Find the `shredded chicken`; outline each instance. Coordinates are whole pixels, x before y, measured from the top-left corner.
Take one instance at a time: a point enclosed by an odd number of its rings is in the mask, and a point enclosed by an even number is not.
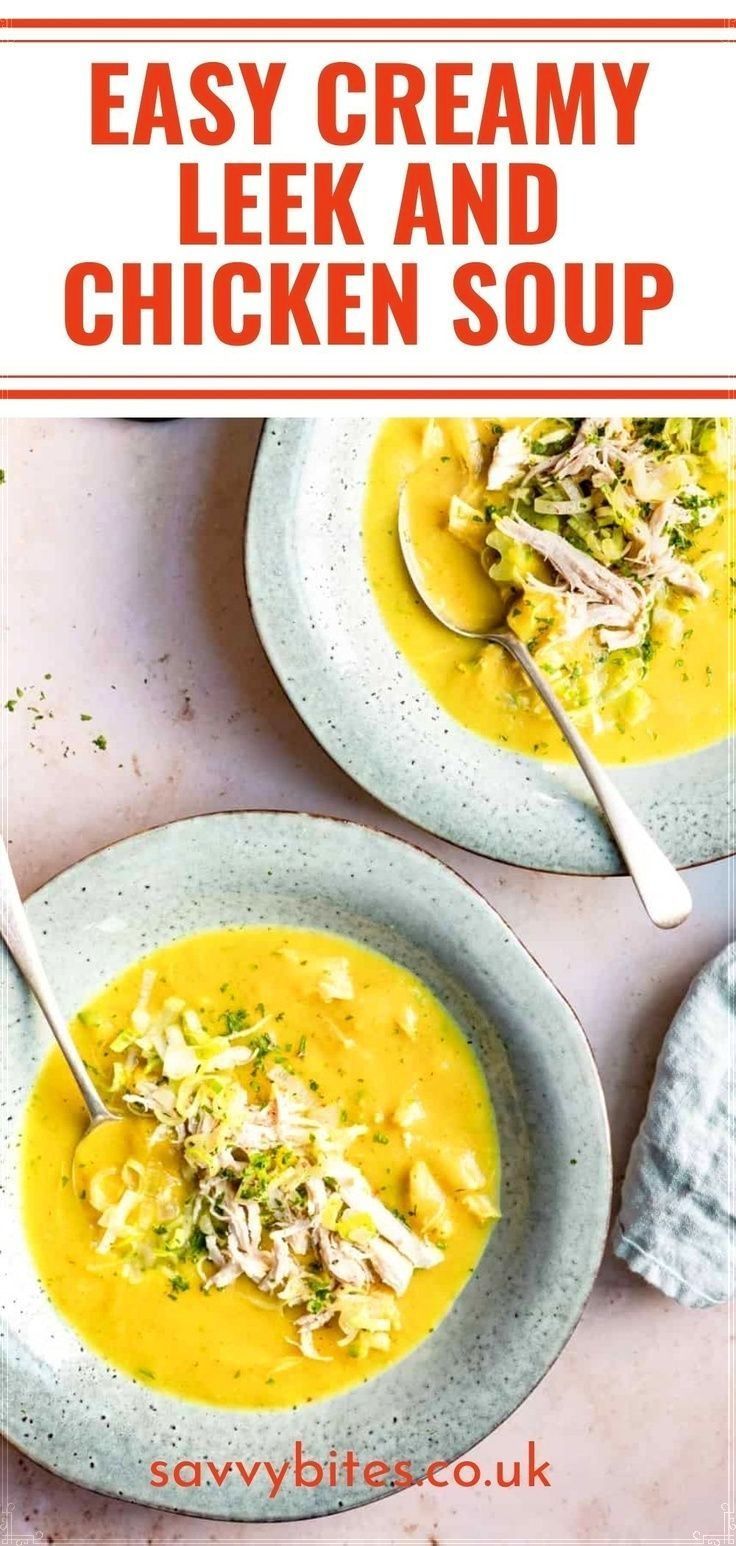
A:
[[[635,585],[617,575],[596,560],[583,553],[558,534],[532,525],[522,518],[499,518],[496,525],[502,533],[533,548],[554,568],[572,590],[617,606],[631,619],[637,617],[642,605],[642,595]]]
[[[442,1258],[442,1252],[429,1242],[420,1238],[370,1191],[364,1177],[355,1167],[343,1162],[337,1168],[340,1185],[340,1193],[348,1205],[358,1211],[367,1213],[379,1233],[407,1257],[414,1267],[430,1267],[437,1264]]]
[[[410,1260],[394,1245],[377,1234],[370,1242],[367,1248],[369,1260],[379,1277],[400,1296],[404,1294],[413,1275],[413,1266]]]
[[[323,1104],[301,1079],[276,1062],[264,1072],[270,1085],[269,1098],[259,1102],[229,1070],[254,1059],[253,1027],[239,1026],[228,1036],[209,1035],[182,1001],[169,999],[158,1017],[148,1012],[152,982],[144,980],[134,1022],[112,1045],[125,1056],[120,1064],[123,1100],[133,1110],[154,1115],[160,1133],[178,1148],[192,1191],[175,1224],[180,1246],[197,1237],[203,1287],[210,1293],[244,1279],[300,1313],[295,1324],[301,1352],[310,1359],[322,1356],[313,1337],[325,1326],[336,1323],[344,1343],[360,1338],[360,1353],[386,1347],[399,1318],[395,1297],[405,1294],[415,1270],[432,1268],[443,1254],[414,1231],[376,1196],[362,1171],[345,1157],[353,1142],[368,1130],[361,1124],[347,1125],[339,1108]],[[134,1249],[139,1192],[129,1188],[111,1204],[101,1177],[95,1188],[100,1205],[100,1251]],[[314,987],[325,998],[352,996],[353,987],[343,961],[328,960]],[[140,1229],[139,1251],[150,1259],[151,1243]],[[257,1022],[258,1034],[263,1037],[268,1018]]]
[[[666,500],[654,509],[648,521],[641,519],[637,521],[634,531],[631,546],[627,553],[627,564],[644,581],[666,581],[675,588],[688,594],[702,597],[709,593],[708,586],[694,567],[678,559],[673,552],[669,542],[668,526],[675,512],[674,500]]]
[[[315,1243],[323,1265],[339,1283],[356,1287],[366,1286],[370,1281],[370,1272],[361,1253],[322,1227],[318,1227],[315,1232]]]
[[[624,699],[616,726],[647,712],[645,682],[654,651],[669,640],[660,623],[663,607],[673,614],[675,629],[689,606],[685,599],[709,596],[704,560],[697,557],[697,531],[718,519],[732,453],[725,420],[604,418],[535,420],[501,431],[489,455],[485,484],[495,497],[486,503],[476,487],[466,487],[448,503],[447,531],[479,556],[481,567],[497,587],[509,626],[541,657],[541,663],[566,708],[601,730],[606,709],[617,699]],[[628,650],[632,658],[608,663],[607,655]]]

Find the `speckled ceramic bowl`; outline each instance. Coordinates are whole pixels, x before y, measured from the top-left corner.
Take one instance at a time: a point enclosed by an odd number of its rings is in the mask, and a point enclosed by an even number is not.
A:
[[[217,1518],[275,1521],[349,1508],[383,1495],[366,1484],[298,1490],[289,1481],[269,1500],[267,1479],[247,1488],[238,1477],[185,1490],[151,1487],[151,1460],[212,1459],[220,1468],[226,1460],[290,1459],[297,1438],[316,1459],[352,1448],[361,1460],[409,1458],[417,1478],[430,1463],[466,1452],[524,1399],[558,1355],[576,1323],[595,1277],[606,1234],[610,1192],[609,1142],[604,1102],[591,1053],[574,1013],[485,900],[443,864],[406,843],[356,825],[303,815],[246,813],[200,817],[134,837],[91,857],[52,881],[31,899],[28,910],[63,1007],[69,1015],[127,965],[162,942],[202,929],[267,922],[308,926],[346,934],[408,967],[430,985],[472,1040],[487,1076],[499,1123],[503,1164],[503,1217],[472,1279],[434,1334],[400,1364],[348,1394],[294,1410],[266,1413],[207,1408],[155,1392],[108,1366],[61,1320],[41,1289],[25,1241],[19,1207],[18,1149],[23,1107],[51,1037],[11,967],[1,1232],[12,1270],[4,1278],[9,1390],[8,1437],[34,1458],[67,1478],[115,1496]]]
[[[388,806],[425,829],[478,853],[530,868],[589,874],[621,874],[621,860],[586,783],[576,766],[547,764],[495,745],[463,727],[438,705],[388,634],[366,577],[362,551],[361,522],[365,476],[376,424],[368,419],[267,420],[259,451],[248,510],[246,552],[247,583],[256,626],[273,667],[295,707],[319,742],[357,782]],[[615,770],[615,778],[628,800],[676,864],[685,866],[721,857],[730,850],[728,747],[727,742],[678,759]]]

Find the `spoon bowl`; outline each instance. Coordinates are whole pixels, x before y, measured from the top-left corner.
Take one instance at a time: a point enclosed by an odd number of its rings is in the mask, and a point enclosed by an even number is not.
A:
[[[128,1126],[139,1119],[112,1114],[91,1120],[75,1147],[72,1163],[72,1183],[75,1194],[84,1200],[89,1194],[92,1177],[103,1169],[114,1165],[119,1169],[135,1151],[133,1136]]]

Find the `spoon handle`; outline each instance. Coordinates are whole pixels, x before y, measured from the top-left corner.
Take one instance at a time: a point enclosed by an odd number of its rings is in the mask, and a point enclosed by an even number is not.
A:
[[[43,966],[13,874],[5,844],[0,838],[0,933],[28,987],[34,996],[54,1036],[79,1087],[92,1119],[109,1116],[107,1109],[95,1088],[71,1037],[66,1021],[59,1007]]]
[[[650,919],[660,928],[674,928],[685,920],[693,909],[689,890],[673,865],[635,815],[612,780],[593,754],[559,701],[527,647],[513,635],[496,635],[497,640],[519,663],[539,693],[574,753],[595,794]]]

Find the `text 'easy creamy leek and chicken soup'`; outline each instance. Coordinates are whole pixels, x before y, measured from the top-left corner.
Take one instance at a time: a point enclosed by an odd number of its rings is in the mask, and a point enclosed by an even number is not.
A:
[[[633,762],[674,756],[717,741],[727,733],[727,621],[732,609],[733,438],[731,421],[708,419],[547,419],[532,420],[420,419],[388,421],[379,432],[371,465],[364,518],[364,544],[369,578],[390,634],[440,704],[468,728],[521,752],[555,759],[570,755],[552,719],[518,665],[499,647],[453,636],[420,602],[405,570],[398,541],[399,510],[407,521],[427,590],[443,614],[463,628],[481,632],[506,624],[525,642],[578,726],[607,762]]]
[[[464,1035],[424,984],[399,965],[344,938],[266,926],[208,933],[165,946],[113,982],[77,1017],[73,1032],[101,1093],[127,1120],[101,1128],[76,1169],[71,1162],[87,1116],[59,1051],[51,1051],[31,1096],[25,1125],[23,1163],[25,1221],[40,1278],[56,1306],[98,1353],[143,1381],[204,1403],[238,1406],[290,1405],[327,1396],[376,1374],[431,1333],[473,1271],[499,1213],[499,1158],[493,1114],[484,1078]]]

